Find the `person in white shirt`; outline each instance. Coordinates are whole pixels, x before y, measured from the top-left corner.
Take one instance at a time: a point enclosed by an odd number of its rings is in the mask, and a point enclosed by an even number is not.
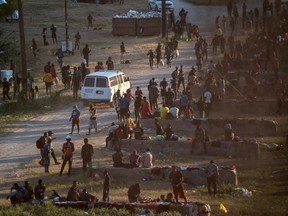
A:
[[[153,167],[153,162],[152,164],[153,157],[151,153],[149,148],[147,148],[145,153],[143,153],[141,159],[143,169],[144,168],[149,168]]]
[[[174,103],[170,109],[170,113],[173,115],[174,118],[178,118],[179,112],[179,107],[178,109]]]
[[[208,117],[210,110],[211,112],[212,98],[212,93],[207,89],[206,89],[203,95],[205,104],[206,104],[206,114]]]

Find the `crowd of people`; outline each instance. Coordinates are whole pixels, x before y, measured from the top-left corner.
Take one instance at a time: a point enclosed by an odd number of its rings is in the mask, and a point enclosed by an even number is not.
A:
[[[204,60],[208,61],[208,41],[202,37],[198,26],[194,25],[186,29],[189,40],[196,39],[195,46],[196,68],[193,65],[187,74],[183,65],[175,66],[170,78],[170,83],[164,77],[158,85],[154,76],[148,83],[148,96],[144,95],[141,89],[138,85],[133,96],[131,89],[121,96],[120,91],[115,94],[114,99],[116,114],[119,121],[119,125],[112,123],[108,130],[108,136],[106,140],[106,147],[111,143],[115,148],[115,152],[112,156],[113,166],[118,167],[133,168],[138,167],[149,168],[153,167],[153,155],[148,148],[141,156],[136,149],[129,156],[129,163],[124,163],[120,143],[120,139],[147,139],[141,124],[141,119],[151,118],[162,119],[192,118],[196,116],[202,118],[207,117],[213,108],[213,100],[223,100],[225,96],[226,77],[232,68],[242,68],[247,60],[249,73],[242,75],[248,87],[244,89],[243,93],[252,94],[251,98],[255,97],[256,93],[258,75],[267,71],[272,70],[277,81],[274,85],[280,88],[279,104],[287,98],[288,94],[287,82],[281,78],[281,72],[285,67],[287,52],[283,47],[287,47],[288,37],[287,8],[277,5],[273,8],[272,4],[264,0],[262,21],[258,8],[248,11],[245,2],[242,6],[242,28],[249,32],[245,41],[236,40],[235,35],[239,14],[237,6],[229,1],[227,6],[228,16],[217,17],[215,34],[211,42],[213,55],[218,55],[218,45],[223,58],[215,64],[210,60],[207,66],[209,70],[205,74],[202,66]],[[172,59],[177,57],[178,45],[177,39],[183,38],[187,12],[183,9],[179,14],[181,19],[174,24],[175,39],[168,41],[163,45],[159,43],[154,51],[150,49],[147,54],[150,68],[154,69],[154,58],[158,68],[166,58],[166,64],[170,69]],[[89,55],[91,51],[87,44],[82,51],[85,61],[78,68],[74,67],[72,72],[69,65],[63,66],[63,53],[58,49],[57,60],[61,69],[63,85],[69,90],[72,85],[74,99],[77,99],[81,83],[89,72]],[[16,183],[12,187],[10,197],[12,205],[23,202],[31,202],[33,196],[42,204],[46,187],[40,178],[38,184],[33,190],[28,181],[24,185],[29,195]],[[178,202],[181,197],[187,202],[183,185],[183,174],[173,166],[169,178],[173,191],[164,196],[160,196],[159,201]],[[50,155],[53,157],[55,164],[59,164],[52,146],[52,130],[44,133],[45,143],[40,150],[41,156],[40,164],[44,167],[45,173],[49,173]],[[59,175],[61,176],[68,162],[68,175],[71,175],[73,156],[75,149],[71,136],[67,134],[66,139],[62,146],[63,160]],[[216,196],[219,173],[218,167],[212,159],[207,167],[207,179],[208,191],[211,196]],[[80,191],[77,181],[74,181],[67,195],[67,201],[93,201],[97,198],[90,194],[84,189]],[[54,64],[48,62],[44,69],[43,83],[45,81],[46,94],[50,94],[53,84],[57,85],[59,81]],[[92,176],[92,159],[94,150],[86,137],[80,154],[83,160],[83,172],[89,171],[88,176]],[[163,136],[165,140],[172,140],[176,138],[172,126],[168,125],[164,130],[156,119],[155,124],[155,135]],[[137,183],[128,188],[128,202],[138,202],[142,200],[141,185]],[[195,131],[195,138],[192,145],[196,142],[202,142],[206,153],[206,143],[209,139],[207,133],[198,125]],[[70,118],[72,125],[70,134],[74,134],[74,126],[80,133],[80,112],[75,105]],[[199,84],[204,73],[204,88],[203,94],[197,101],[193,103],[192,87]],[[104,170],[103,201],[109,203],[110,177],[107,170]],[[89,109],[90,115],[88,136],[93,128],[97,133],[97,124],[96,111],[91,105]],[[234,134],[231,124],[226,126],[225,133],[225,140],[234,140]],[[120,46],[121,56],[121,63],[125,63],[125,49],[123,41]],[[110,56],[106,62],[107,69],[114,69],[114,64]],[[3,86],[3,101],[6,96],[9,100],[9,88]],[[53,43],[57,43],[56,31],[51,27]],[[104,69],[103,63],[99,61],[94,71]],[[230,34],[226,40],[224,35],[229,31],[225,26],[229,20]],[[130,109],[132,102],[134,102],[134,120]],[[43,40],[46,45],[46,30],[43,29]],[[276,26],[271,24],[275,17],[279,21]],[[79,50],[79,41],[82,37],[78,34],[76,39],[78,40],[77,46]],[[157,107],[159,103],[163,103],[161,107]],[[88,22],[88,28],[92,26],[92,20],[90,26]],[[26,194],[24,199],[21,194]],[[241,92],[241,85],[238,86]]]

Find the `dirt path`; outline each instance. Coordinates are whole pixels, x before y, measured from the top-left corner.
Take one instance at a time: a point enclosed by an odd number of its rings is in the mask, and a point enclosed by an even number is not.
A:
[[[164,76],[169,81],[172,72],[176,66],[184,65],[185,78],[195,61],[194,48],[195,41],[189,42],[179,41],[180,57],[174,59],[170,69],[166,66],[150,70],[148,65],[147,52],[150,49],[155,49],[158,43],[163,41],[159,36],[142,38],[132,37],[111,37],[110,31],[105,32],[85,31],[83,41],[93,40],[96,36],[102,39],[109,35],[105,44],[91,47],[94,53],[91,57],[91,64],[90,69],[92,69],[98,60],[106,61],[107,57],[111,56],[114,61],[116,69],[123,70],[131,79],[133,86],[132,92],[135,91],[136,86],[140,86],[147,96],[147,86],[150,79],[154,76],[159,85]],[[71,124],[68,121],[72,108],[72,104],[56,111],[50,110],[44,115],[38,116],[18,122],[12,125],[7,125],[13,132],[0,137],[0,178],[6,178],[22,170],[18,170],[20,164],[27,163],[34,159],[39,158],[39,151],[35,146],[35,142],[45,131],[52,130],[57,138],[54,142],[54,147],[59,151],[58,155],[60,155],[60,148],[66,136],[70,131]],[[90,137],[95,146],[99,146],[103,145],[106,131],[105,129],[112,121],[116,121],[115,112],[113,108],[98,109],[98,122],[99,128],[102,128],[104,132]],[[87,108],[84,108],[80,102],[76,102],[81,111],[81,121],[82,123],[80,135],[73,135],[73,140],[78,143],[82,141],[88,129],[88,113]],[[127,53],[126,58],[130,60],[132,64],[122,65],[119,64],[120,54],[119,48],[121,41],[125,41]],[[64,62],[67,64],[75,65],[80,63],[82,58],[78,50],[74,56],[65,57]],[[226,13],[226,8],[222,6],[222,11],[218,10],[212,10],[209,19],[214,21],[214,14]],[[45,58],[45,63],[50,60],[56,64],[55,57],[49,54],[41,57]],[[212,32],[200,32],[209,41],[211,41]],[[202,23],[207,25],[207,20],[191,20],[196,23],[201,27]],[[177,1],[177,4],[182,2],[185,6],[188,4],[183,1]],[[179,5],[177,10],[183,5]],[[214,25],[212,21],[210,25]]]

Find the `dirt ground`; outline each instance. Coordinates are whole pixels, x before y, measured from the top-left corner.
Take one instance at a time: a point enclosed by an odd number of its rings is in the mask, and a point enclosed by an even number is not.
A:
[[[136,86],[140,86],[147,95],[147,86],[150,79],[154,76],[159,84],[163,77],[169,78],[176,65],[177,66],[183,65],[186,75],[193,64],[195,64],[194,49],[195,41],[179,41],[179,46],[180,56],[172,61],[172,69],[165,66],[151,70],[148,65],[147,50],[156,48],[158,42],[164,42],[159,36],[143,37],[126,37],[128,36],[114,37],[111,34],[111,18],[112,14],[120,13],[132,8],[136,10],[143,10],[147,8],[146,1],[142,0],[141,1],[127,0],[124,6],[96,5],[84,4],[68,2],[69,14],[69,26],[70,38],[74,39],[74,35],[78,30],[82,36],[81,43],[81,48],[87,43],[92,50],[90,60],[90,69],[92,71],[98,60],[105,62],[109,55],[114,60],[115,68],[124,71],[131,79],[133,87],[132,91],[134,92]],[[78,100],[69,104],[63,104],[63,108],[59,110],[47,107],[47,113],[42,115],[23,120],[6,126],[10,133],[4,135],[0,135],[0,178],[5,179],[17,176],[21,176],[22,171],[20,165],[28,163],[34,159],[39,158],[39,151],[35,146],[35,142],[40,135],[45,131],[52,130],[56,139],[53,144],[59,158],[61,145],[65,141],[65,137],[70,131],[70,123],[68,122],[72,109],[72,104],[77,104],[81,111],[81,132],[72,136],[72,140],[76,143],[77,149],[81,148],[83,137],[85,139],[88,128],[88,113],[87,108],[83,107],[81,102]],[[49,61],[54,63],[61,77],[60,71],[56,59],[52,54],[59,46],[60,43],[56,44],[52,44],[49,28],[48,31],[48,40],[50,45],[46,47],[42,46],[42,39],[41,32],[43,27],[49,27],[52,23],[56,25],[59,33],[58,35],[59,41],[65,38],[65,32],[63,20],[63,4],[55,0],[50,1],[43,7],[43,1],[30,0],[24,6],[26,38],[27,47],[29,47],[31,38],[35,37],[39,45],[39,50],[35,59],[27,48],[27,62],[32,74],[35,78],[35,84],[42,85],[41,79],[44,65]],[[112,121],[116,121],[116,116],[113,108],[106,107],[105,109],[98,109],[98,125],[100,129],[99,133],[91,135],[89,139],[95,148],[103,147],[106,134],[106,128]],[[82,57],[80,51],[76,50],[74,56],[66,55],[64,59],[64,65],[77,66],[82,62]],[[127,53],[126,58],[130,60],[131,64],[120,64],[120,51],[119,47],[122,40],[126,44]],[[93,26],[102,28],[102,30],[87,30],[86,23],[86,16],[90,11],[95,18]],[[17,31],[17,24],[5,24],[7,28]],[[209,32],[202,32],[210,42],[213,35]],[[40,95],[44,95],[44,89],[41,89]],[[221,56],[214,56],[213,59],[217,60]],[[211,18],[211,25],[214,25],[214,19]],[[63,88],[61,84],[56,88]],[[208,62],[205,62],[205,70]],[[98,11],[97,7],[102,7]],[[240,38],[241,32],[238,32]]]

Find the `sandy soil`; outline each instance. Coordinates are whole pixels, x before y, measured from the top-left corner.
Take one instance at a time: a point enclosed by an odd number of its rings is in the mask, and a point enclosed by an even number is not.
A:
[[[195,62],[194,53],[194,45],[195,41],[189,42],[179,41],[180,58],[173,60],[172,68],[162,67],[153,70],[149,69],[147,56],[146,56],[148,49],[155,49],[158,42],[162,42],[161,38],[157,36],[140,38],[134,37],[115,37],[111,36],[111,26],[104,26],[105,20],[98,19],[95,22],[95,26],[103,26],[103,30],[99,31],[87,30],[85,18],[89,11],[93,11],[95,16],[102,12],[94,12],[95,5],[90,6],[87,4],[73,4],[69,1],[69,6],[72,23],[69,30],[73,36],[79,30],[82,36],[81,44],[88,43],[92,51],[90,61],[91,61],[90,68],[92,71],[97,61],[101,61],[105,62],[108,56],[112,56],[116,69],[123,70],[131,79],[134,88],[131,90],[134,92],[136,86],[140,86],[146,95],[149,79],[155,77],[158,84],[165,76],[169,81],[170,75],[176,66],[183,65],[186,74]],[[48,109],[46,114],[21,121],[7,126],[11,132],[4,136],[0,136],[0,178],[4,178],[14,176],[21,173],[20,164],[28,163],[34,159],[39,158],[39,151],[35,146],[35,142],[40,135],[45,131],[52,130],[57,138],[53,144],[56,150],[56,154],[60,155],[60,150],[61,144],[65,141],[65,137],[70,131],[70,124],[68,121],[72,108],[72,104],[68,105],[63,105],[63,108],[59,110]],[[40,45],[42,41],[41,31],[43,26],[49,26],[53,21],[59,28],[59,38],[64,38],[64,29],[62,16],[56,16],[48,22],[41,17],[41,13],[44,9],[37,4],[37,11],[27,5],[25,7],[28,16],[25,20],[27,33],[26,38],[28,44],[31,37],[36,37]],[[32,71],[35,76],[40,77],[37,73],[42,73],[42,69],[46,62],[50,61],[58,67],[55,57],[50,54],[58,46],[52,44],[48,47],[39,46],[40,51],[37,55],[36,59],[32,59],[31,53],[28,53],[28,66]],[[106,132],[106,127],[116,120],[115,112],[113,108],[107,108],[103,109],[98,109],[98,125],[103,131],[90,137],[91,143],[96,147],[100,147],[104,145],[104,140]],[[73,140],[79,148],[88,129],[88,109],[83,107],[79,100],[77,104],[81,111],[81,133],[78,135],[73,135]],[[63,63],[77,66],[83,61],[79,51],[76,51],[74,56],[66,56]],[[127,65],[119,64],[120,58],[120,54],[119,47],[122,40],[125,43],[127,52],[126,58],[130,60],[131,64]],[[127,8],[115,6],[113,9],[106,9],[113,14],[118,11],[127,11]],[[80,15],[75,12],[81,7],[82,22],[75,22]],[[208,32],[202,33],[209,41],[212,35]],[[221,11],[214,11],[214,13],[227,12],[224,6]],[[211,26],[214,26],[214,15],[211,15]],[[146,5],[138,6],[136,6],[146,10]],[[60,4],[53,1],[56,9]],[[26,4],[34,4],[38,1],[32,1]],[[133,1],[131,0],[129,4],[133,7]],[[47,17],[51,12],[48,12]]]

